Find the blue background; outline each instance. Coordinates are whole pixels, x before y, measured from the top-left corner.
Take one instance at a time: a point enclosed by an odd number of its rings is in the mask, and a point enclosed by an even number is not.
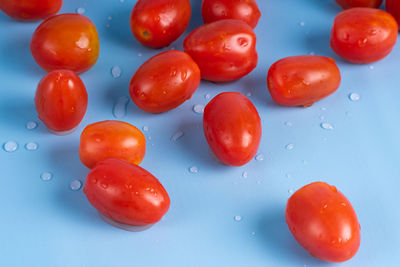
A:
[[[170,210],[162,221],[146,231],[134,233],[118,229],[104,223],[86,200],[82,190],[75,192],[68,187],[71,181],[77,179],[84,181],[88,171],[78,160],[79,134],[88,123],[114,118],[112,112],[115,101],[122,96],[127,96],[130,78],[141,63],[161,51],[148,49],[138,44],[130,31],[128,18],[135,1],[121,0],[95,1],[65,0],[62,12],[74,12],[82,6],[98,28],[101,45],[100,57],[95,67],[81,76],[87,87],[89,98],[87,114],[75,133],[62,137],[49,134],[43,124],[31,132],[24,127],[28,121],[38,121],[33,101],[36,85],[45,73],[35,63],[28,49],[31,35],[38,24],[17,22],[0,13],[0,144],[13,140],[19,144],[19,149],[11,154],[0,149],[1,188],[0,253],[0,266],[280,266],[325,266],[329,265],[313,258],[296,243],[285,224],[284,209],[291,192],[312,181],[322,180],[335,185],[348,197],[357,212],[362,229],[362,243],[357,256],[340,266],[397,266],[400,261],[399,164],[400,147],[399,100],[400,64],[399,43],[388,57],[379,62],[367,65],[352,65],[335,56],[329,47],[329,36],[334,16],[341,10],[332,0],[258,0],[263,15],[257,28],[259,60],[258,67],[248,76],[234,83],[222,84],[203,82],[193,97],[177,109],[160,115],[153,115],[141,111],[131,102],[124,120],[140,128],[147,126],[147,153],[142,165],[160,179],[169,193],[172,201]],[[262,117],[263,135],[259,151],[264,161],[254,160],[242,167],[227,167],[216,162],[209,156],[208,147],[202,131],[202,116],[191,111],[194,104],[207,104],[206,94],[213,96],[224,91],[236,91],[249,95]],[[273,104],[266,87],[266,75],[270,64],[283,57],[310,53],[335,57],[342,73],[342,84],[337,92],[309,108],[288,108]],[[184,35],[169,47],[181,49],[184,37],[202,23],[200,12],[201,0],[192,0],[193,15],[190,25]],[[123,69],[122,77],[116,79],[111,76],[111,68],[116,65]],[[26,151],[24,144],[31,141],[39,143],[38,151]],[[54,178],[47,182],[40,180],[40,174],[45,171],[53,172]],[[174,143],[170,137],[180,129],[185,135]],[[321,122],[329,122],[334,128],[331,132],[321,128]],[[353,103],[348,96],[355,91],[362,99]],[[197,166],[198,173],[189,173],[191,166]],[[291,151],[284,148],[289,144],[295,145]],[[238,215],[243,217],[240,222],[233,219]]]

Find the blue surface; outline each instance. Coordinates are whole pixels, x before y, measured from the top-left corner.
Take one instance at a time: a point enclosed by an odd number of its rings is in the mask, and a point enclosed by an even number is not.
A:
[[[129,29],[129,14],[134,1],[71,1],[65,1],[62,12],[73,12],[81,6],[96,24],[100,35],[101,49],[99,61],[93,69],[82,75],[89,94],[88,112],[75,134],[63,137],[50,135],[41,122],[36,130],[29,131],[24,127],[28,121],[38,121],[33,102],[36,85],[45,72],[36,65],[29,51],[30,37],[38,23],[20,23],[0,14],[0,144],[13,140],[19,144],[18,151],[11,153],[0,150],[1,181],[0,200],[2,206],[0,228],[0,266],[215,266],[325,266],[329,265],[313,258],[296,243],[285,224],[284,209],[291,192],[312,181],[322,180],[335,185],[349,198],[357,212],[362,228],[362,240],[360,250],[354,258],[340,266],[397,266],[400,261],[400,215],[398,211],[400,179],[399,72],[400,64],[399,43],[387,58],[371,65],[351,65],[336,57],[329,47],[329,35],[334,16],[341,10],[330,0],[258,0],[263,16],[256,30],[260,59],[257,69],[248,76],[234,83],[217,85],[204,81],[191,100],[174,110],[160,115],[148,114],[140,110],[131,102],[124,120],[140,128],[147,125],[148,150],[142,166],[159,178],[169,193],[172,201],[170,210],[162,221],[145,232],[133,233],[114,228],[103,222],[87,201],[82,191],[73,192],[69,187],[72,180],[84,180],[89,171],[80,163],[78,155],[79,136],[85,125],[101,120],[111,119],[114,102],[121,96],[127,96],[130,78],[141,63],[160,51],[144,48],[135,41]],[[193,104],[207,104],[206,94],[213,96],[224,91],[249,93],[262,118],[263,136],[259,152],[265,160],[251,162],[244,167],[234,168],[218,164],[209,156],[208,147],[202,132],[202,117],[192,111]],[[266,89],[266,75],[269,66],[281,57],[311,53],[335,57],[342,73],[342,84],[337,92],[309,108],[285,108],[273,103]],[[193,0],[193,17],[187,32],[170,47],[181,48],[183,38],[201,23],[200,0]],[[122,76],[116,79],[111,76],[111,68],[116,65],[122,68]],[[39,143],[38,151],[27,151],[23,145],[31,141]],[[53,179],[44,183],[40,178],[41,172],[53,172]],[[174,143],[169,139],[180,129],[185,135]],[[361,100],[352,103],[348,96],[353,92],[360,94]],[[334,128],[329,131],[321,128],[321,122],[329,122]],[[189,173],[191,166],[197,166],[198,173]],[[284,148],[289,144],[295,145],[291,151]],[[242,216],[242,221],[235,221],[234,216]]]

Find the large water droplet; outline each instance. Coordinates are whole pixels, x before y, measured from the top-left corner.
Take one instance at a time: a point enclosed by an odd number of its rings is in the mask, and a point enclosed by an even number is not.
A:
[[[178,140],[184,136],[184,132],[182,130],[178,130],[177,132],[172,135],[171,140],[171,141],[175,141],[174,142]]]
[[[198,114],[203,114],[204,112],[204,110],[205,106],[200,104],[197,104],[193,106],[193,111]]]
[[[116,65],[115,67],[114,65],[111,69],[111,74],[113,78],[118,78],[122,75],[122,71],[121,67]]]
[[[80,190],[82,186],[82,182],[79,180],[74,180],[70,182],[70,188],[72,191],[76,191]]]
[[[125,96],[121,97],[119,97],[116,101],[113,108],[113,116],[116,118],[122,118],[126,116],[127,110],[127,106],[129,102],[129,97]]]
[[[49,181],[52,180],[53,176],[54,175],[50,172],[43,172],[40,176],[41,180],[45,181]]]
[[[38,149],[38,144],[34,142],[29,142],[25,144],[25,146],[26,150],[30,151],[34,151]]]
[[[15,152],[18,148],[18,144],[14,141],[7,141],[9,142],[4,143],[3,147],[4,151],[9,152]]]

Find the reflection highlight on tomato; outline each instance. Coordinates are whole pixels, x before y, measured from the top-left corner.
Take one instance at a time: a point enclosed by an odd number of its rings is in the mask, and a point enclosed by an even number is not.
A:
[[[9,16],[15,19],[26,21],[32,21],[44,19],[59,12],[62,6],[63,0],[0,0],[0,10]]]
[[[384,0],[334,0],[344,9],[346,9],[356,7],[362,7],[379,8],[383,1]]]

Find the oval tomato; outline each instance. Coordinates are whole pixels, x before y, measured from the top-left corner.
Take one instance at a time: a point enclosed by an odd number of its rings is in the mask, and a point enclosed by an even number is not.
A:
[[[337,90],[340,84],[341,78],[340,71],[332,58],[322,56],[307,55],[303,56],[295,56],[284,58],[274,63],[270,68],[268,72],[267,82],[269,90],[273,100],[280,105],[289,106],[310,106],[315,102],[331,94]]]
[[[48,128],[56,133],[63,134],[62,132],[73,130],[82,120],[86,112],[88,100],[86,89],[81,79],[74,72],[67,70],[58,70],[49,73],[41,80],[37,88],[35,99],[35,103],[39,118]]]
[[[353,63],[369,63],[377,61],[383,58],[389,54],[397,41],[398,27],[394,18],[388,13],[382,10],[371,8],[353,8],[344,11],[336,16],[332,30],[330,43],[333,50],[340,56]]]
[[[130,85],[130,96],[137,106],[146,111],[154,113],[161,113],[175,108],[190,98],[199,86],[201,77],[199,68],[189,55],[181,51],[176,51],[172,50],[161,53],[151,58],[142,65],[136,72],[132,78]]]
[[[231,166],[241,166],[249,162],[256,155],[260,142],[262,133],[261,120],[257,111],[253,104],[244,96],[239,93],[231,92],[219,94],[207,104],[204,111],[203,124],[205,136],[210,147],[217,157],[224,163]]]
[[[203,0],[202,5],[202,16],[205,23],[208,23],[224,19],[233,19],[240,20],[245,22],[253,28],[257,26],[261,13],[255,0]]]
[[[161,48],[169,45],[181,36],[187,27],[189,23],[191,15],[191,6],[189,0],[139,0],[135,5],[132,11],[131,16],[130,23],[133,34],[138,41],[144,45],[156,48]]]
[[[215,22],[201,26],[192,32],[184,41],[184,49],[196,62],[200,66],[201,74],[203,79],[218,82],[224,82],[236,80],[248,74],[257,66],[258,58],[256,50],[256,36],[253,30],[249,25],[242,21],[236,20],[220,20]]]
[[[99,41],[97,31],[95,26],[90,19],[82,15],[76,14],[61,14],[52,17],[46,20],[38,26],[33,35],[31,42],[31,51],[34,58],[39,65],[44,69],[48,71],[59,69],[68,69],[80,73],[84,72],[91,68],[97,60],[99,53]]]
[[[346,9],[356,7],[362,7],[379,8],[383,1],[384,0],[334,0],[344,9]]]
[[[398,24],[400,24],[400,2],[397,0],[387,0],[385,1],[385,5],[387,12],[389,12],[395,18]]]
[[[120,121],[101,121],[87,126],[83,131],[80,138],[79,155],[82,163],[89,168],[93,168],[97,162],[109,158],[116,158],[137,165],[141,163],[144,157],[146,148],[146,139],[142,132],[134,126],[128,123]]]
[[[322,182],[316,182],[305,186],[297,191],[289,198],[286,208],[286,221],[291,232],[299,244],[309,252],[313,256],[325,261],[334,262],[342,262],[348,260],[354,256],[358,250],[360,243],[360,226],[355,212],[351,204],[345,196],[334,187]]]
[[[87,177],[84,189],[84,192],[89,202],[103,215],[119,223],[137,226],[142,226],[156,223],[161,219],[168,210],[170,205],[170,199],[167,192],[159,181],[153,175],[137,165],[133,165],[124,161],[116,159],[106,159],[98,163],[90,172]]]
[[[62,6],[62,0],[0,0],[0,9],[6,14],[11,17],[15,19],[27,21],[32,21],[44,19],[59,12]]]

